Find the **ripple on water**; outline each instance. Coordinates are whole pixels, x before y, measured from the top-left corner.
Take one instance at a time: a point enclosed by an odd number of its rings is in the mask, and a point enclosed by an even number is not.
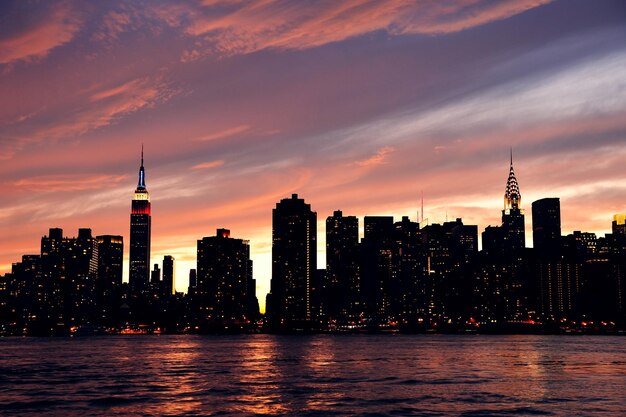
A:
[[[538,415],[583,416],[598,414],[609,417],[623,417],[626,401],[623,394],[623,383],[626,372],[626,345],[623,338],[602,337],[563,338],[556,336],[489,336],[465,337],[419,335],[402,337],[368,336],[310,336],[292,337],[251,335],[247,337],[207,337],[179,336],[81,339],[80,343],[66,339],[2,339],[0,361],[0,414],[25,416],[56,415],[70,416],[151,415],[224,415],[311,416],[334,415],[367,416],[534,416]],[[472,352],[472,362],[457,359],[467,357],[468,350]],[[593,349],[598,345],[604,346],[600,352]]]

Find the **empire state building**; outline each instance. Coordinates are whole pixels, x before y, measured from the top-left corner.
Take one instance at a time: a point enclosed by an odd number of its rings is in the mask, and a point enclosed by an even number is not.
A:
[[[151,206],[148,192],[145,183],[145,173],[143,161],[143,147],[142,145],[141,160],[138,183],[132,202],[130,220],[130,232],[129,281],[131,293],[139,296],[143,294],[148,290],[150,257],[151,225]]]

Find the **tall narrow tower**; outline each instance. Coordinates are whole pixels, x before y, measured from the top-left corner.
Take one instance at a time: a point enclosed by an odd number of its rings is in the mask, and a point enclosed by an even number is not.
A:
[[[143,147],[142,145],[141,158],[141,165],[139,171],[138,185],[135,191],[131,206],[130,227],[130,234],[129,279],[130,288],[133,295],[144,295],[148,288],[150,257],[151,223],[151,208],[149,196],[145,183],[145,173],[143,161]]]
[[[506,249],[514,252],[525,248],[525,222],[524,213],[521,207],[521,195],[518,183],[514,172],[512,154],[511,149],[510,169],[504,196],[504,208],[502,212],[502,224],[504,235]]]
[[[317,251],[316,240],[317,214],[311,210],[310,204],[306,204],[297,194],[293,194],[291,199],[282,199],[273,210],[272,217],[273,221],[272,265],[271,291],[267,299],[268,316],[270,321],[276,324],[281,323],[285,326],[298,328],[304,326],[312,320],[312,309],[311,290],[317,267]]]

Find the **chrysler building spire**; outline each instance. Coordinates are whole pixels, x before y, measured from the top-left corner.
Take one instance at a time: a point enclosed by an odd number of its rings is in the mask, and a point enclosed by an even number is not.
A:
[[[518,183],[514,172],[512,154],[512,150],[511,148],[510,165],[510,169],[505,191],[504,200],[504,210],[519,209],[521,205],[521,196]]]

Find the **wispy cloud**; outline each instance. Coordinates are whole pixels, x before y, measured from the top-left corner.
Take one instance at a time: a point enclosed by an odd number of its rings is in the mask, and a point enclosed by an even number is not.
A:
[[[190,139],[193,141],[205,142],[217,140],[235,136],[235,135],[247,132],[251,130],[251,126],[243,124],[245,125],[238,125],[240,126],[231,127],[215,132],[209,133],[209,134],[197,137]]]
[[[122,175],[75,175],[39,176],[21,179],[11,184],[21,191],[52,192],[77,191],[81,191],[97,189],[104,189],[117,185],[126,178]]]
[[[209,169],[219,167],[223,165],[225,161],[221,160],[214,160],[216,161],[212,161],[198,164],[192,166],[191,169]]]
[[[380,149],[373,155],[366,159],[355,162],[355,164],[361,167],[367,167],[379,165],[387,163],[387,156],[395,150],[393,147],[388,146]]]
[[[44,121],[52,117],[50,113],[37,115],[41,120],[34,119],[33,127],[25,132],[16,135],[9,141],[0,142],[0,159],[7,159],[11,157],[28,143],[38,143],[44,141],[54,141],[72,139],[97,129],[113,124],[125,116],[166,101],[179,92],[160,77],[150,77],[138,78],[116,86],[101,88],[94,92],[88,88],[83,94],[87,97],[78,97],[74,107],[63,111],[63,114],[54,114],[52,123]]]
[[[352,0],[337,2],[290,2],[282,0],[264,0],[246,1],[213,0],[204,2],[202,7],[183,7],[179,4],[162,6],[157,12],[168,24],[183,28],[187,34],[199,37],[203,43],[183,53],[182,61],[191,61],[209,53],[218,53],[228,55],[253,52],[265,49],[303,50],[383,30],[391,35],[419,34],[438,35],[455,32],[503,19],[550,2],[552,0],[506,0],[498,2],[475,0],[460,0],[455,2],[392,0],[381,1],[361,0]]]
[[[64,2],[52,6],[45,17],[30,27],[23,28],[17,33],[8,36],[0,40],[0,64],[6,64],[18,61],[29,61],[43,58],[55,48],[67,43],[73,39],[81,26],[81,21],[77,15],[70,7],[68,3]]]

